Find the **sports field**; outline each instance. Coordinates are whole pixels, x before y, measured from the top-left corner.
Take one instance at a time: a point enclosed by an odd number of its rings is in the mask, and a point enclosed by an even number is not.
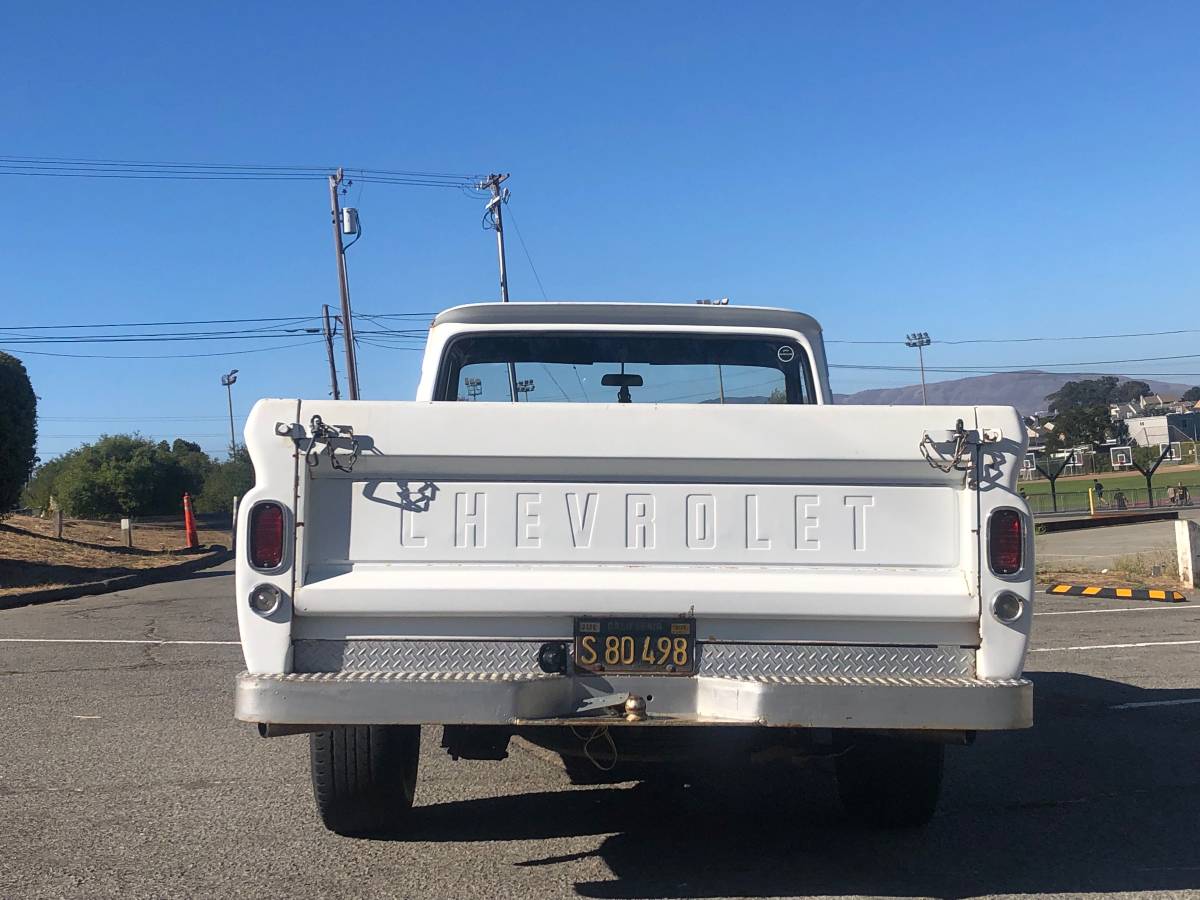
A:
[[[1144,490],[1146,485],[1145,479],[1139,472],[1103,473],[1098,475],[1064,476],[1057,480],[1056,489],[1059,494],[1074,492],[1086,492],[1096,478],[1100,479],[1107,495],[1118,489],[1125,491]],[[1181,484],[1193,489],[1200,487],[1200,467],[1192,465],[1185,466],[1169,465],[1164,463],[1153,476],[1153,486],[1157,489]],[[1040,478],[1035,480],[1021,480],[1020,487],[1028,496],[1051,493],[1048,479]]]

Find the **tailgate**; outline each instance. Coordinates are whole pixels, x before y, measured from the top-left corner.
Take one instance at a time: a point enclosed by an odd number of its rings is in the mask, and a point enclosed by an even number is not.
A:
[[[978,643],[978,492],[967,488],[963,473],[932,469],[917,449],[926,431],[942,435],[959,419],[977,428],[976,408],[764,406],[694,406],[355,402],[303,401],[298,420],[351,426],[362,452],[349,473],[332,467],[326,454],[315,467],[300,466],[297,488],[296,634],[428,634],[439,631],[541,635],[560,632],[579,613],[694,614],[707,631],[749,640],[760,630],[795,639],[875,640],[907,623],[933,643]],[[1014,411],[1002,409],[988,423],[1013,431],[1019,428]]]

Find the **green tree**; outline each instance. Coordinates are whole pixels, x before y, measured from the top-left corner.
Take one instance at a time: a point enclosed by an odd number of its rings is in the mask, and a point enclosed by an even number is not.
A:
[[[1118,444],[1122,445],[1129,444],[1131,437],[1127,422],[1124,420],[1118,420],[1111,425],[1110,432],[1112,437]]]
[[[1183,395],[1181,400],[1194,403],[1200,400],[1200,386],[1189,388]]]
[[[1060,412],[1077,407],[1088,407],[1107,406],[1112,402],[1120,380],[1113,376],[1105,376],[1101,378],[1067,382],[1059,389],[1046,397],[1049,410],[1053,412]]]
[[[1137,380],[1130,380],[1122,383],[1115,388],[1111,399],[1115,402],[1121,403],[1130,402],[1153,393],[1146,382]]]
[[[40,465],[36,469],[25,490],[23,497],[24,504],[37,510],[45,510],[49,508],[51,497],[56,496],[55,489],[56,481],[71,462],[73,454],[77,451],[72,451]]]
[[[212,464],[204,484],[203,490],[197,499],[196,508],[198,512],[227,513],[232,512],[233,496],[243,496],[253,486],[255,478],[252,464],[248,453],[244,447],[238,447],[228,461]]]
[[[1059,446],[1097,445],[1104,442],[1108,434],[1115,427],[1110,417],[1107,406],[1077,406],[1066,409],[1054,419],[1055,428],[1053,433],[1057,438]]]
[[[37,434],[36,423],[36,396],[27,372],[20,360],[8,354],[0,352],[0,514],[6,513],[16,505],[36,463],[35,451]]]
[[[196,490],[201,490],[215,465],[211,457],[204,453],[199,444],[178,438],[171,443],[170,451],[184,469],[188,471],[194,484],[198,486]]]
[[[80,447],[54,479],[54,490],[64,511],[70,515],[82,517],[142,516],[171,514],[179,511],[183,492],[197,493],[204,482],[198,473],[184,464],[165,441],[156,443],[136,435],[104,435],[98,442]]]

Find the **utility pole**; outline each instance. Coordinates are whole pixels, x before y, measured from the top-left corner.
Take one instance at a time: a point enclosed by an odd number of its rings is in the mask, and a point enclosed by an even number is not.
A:
[[[230,432],[231,439],[230,446],[230,453],[231,459],[236,450],[236,442],[231,390],[234,383],[236,383],[238,370],[234,369],[228,373],[221,376],[220,380],[222,385],[227,388],[227,395],[229,412]]]
[[[333,334],[330,323],[329,309],[328,304],[323,304],[323,331],[326,345],[332,392],[332,397],[336,400],[340,400],[340,392],[338,384],[333,339]]]
[[[482,382],[480,378],[472,377],[467,377],[464,380],[468,397],[471,401],[475,401],[482,393]]]
[[[923,362],[923,348],[930,345],[931,340],[927,332],[917,332],[908,334],[905,343],[908,348],[918,348],[921,378],[922,396],[923,404],[927,406],[927,399],[925,373]]]
[[[333,233],[338,272],[346,362],[348,395],[351,400],[359,400],[359,386],[347,273],[345,258],[345,249],[342,236],[341,212],[338,191],[344,177],[343,169],[339,167],[336,174],[329,176],[330,199]]]
[[[716,367],[719,389],[719,397],[721,405],[725,403],[725,395],[724,390],[722,366],[719,363]],[[729,304],[729,297],[717,299],[699,299],[695,302],[700,305],[708,305],[725,306]]]
[[[496,231],[499,266],[500,289],[502,302],[509,302],[506,265],[506,259],[502,215],[502,206],[507,200],[510,192],[506,189],[502,190],[500,186],[510,175],[493,173],[484,181],[480,182],[475,186],[480,190],[489,190],[492,196],[485,209],[485,227]]]
[[[480,182],[475,186],[480,190],[489,190],[492,196],[485,209],[485,227],[496,231],[497,241],[501,301],[505,303],[509,302],[504,235],[502,213],[502,207],[509,197],[508,189],[501,190],[500,186],[510,175],[493,173],[484,181]],[[508,362],[510,394],[512,402],[518,402],[518,386],[515,363]]]

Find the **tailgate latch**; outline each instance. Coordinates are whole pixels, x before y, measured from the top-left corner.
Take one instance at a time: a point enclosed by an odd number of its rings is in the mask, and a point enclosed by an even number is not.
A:
[[[966,472],[972,468],[971,447],[981,442],[979,432],[966,430],[962,419],[957,419],[954,430],[945,432],[937,440],[927,431],[918,445],[920,451],[930,466],[946,474],[956,470]]]
[[[351,425],[327,425],[319,415],[313,415],[310,421],[311,437],[307,433],[302,423],[277,422],[274,429],[277,435],[291,438],[304,452],[307,465],[312,469],[319,465],[321,455],[327,450],[331,465],[335,470],[350,473],[360,454],[360,445]]]

